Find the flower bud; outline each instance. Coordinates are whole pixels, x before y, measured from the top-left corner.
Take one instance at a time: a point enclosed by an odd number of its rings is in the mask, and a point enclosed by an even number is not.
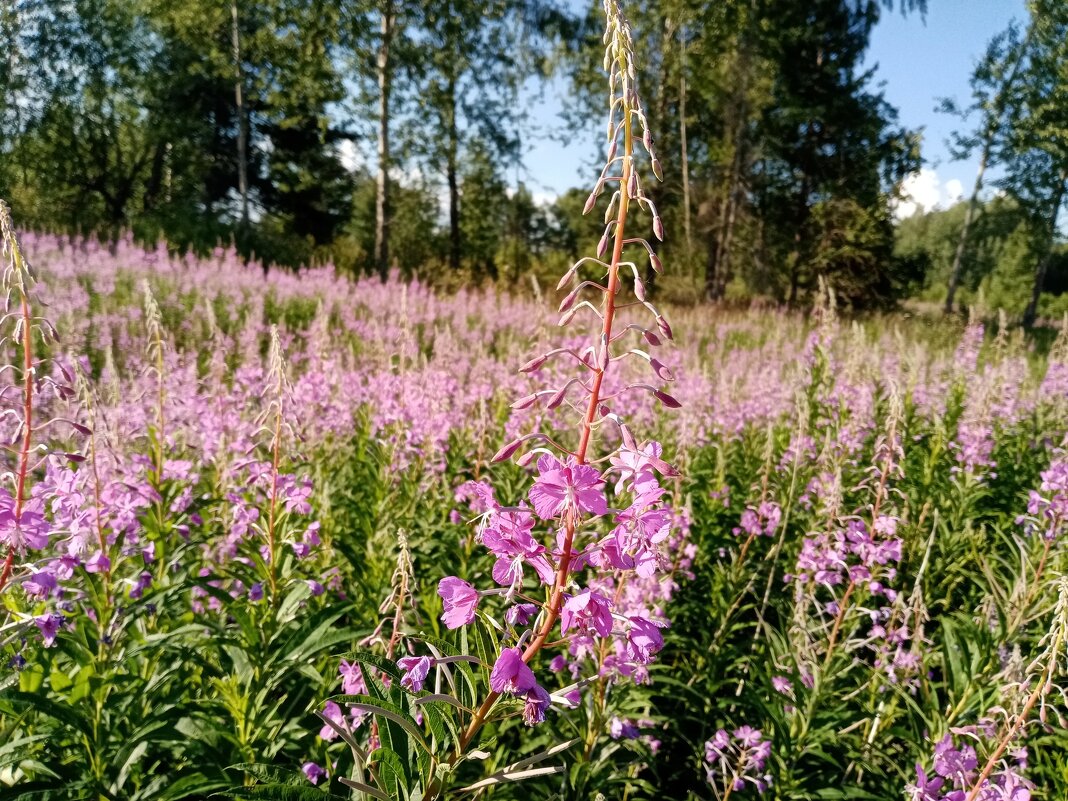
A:
[[[581,286],[574,289],[562,300],[558,309],[559,312],[564,312],[570,309],[574,304],[581,290]]]
[[[530,394],[519,399],[513,402],[510,406],[513,410],[523,410],[529,408],[535,404],[537,400],[537,394]]]
[[[635,276],[634,285],[635,296],[643,302],[646,298],[646,291],[645,286],[641,279],[637,276]]]
[[[661,342],[659,338],[652,332],[646,329],[642,329],[642,336],[644,340],[653,346],[660,346]]]
[[[570,381],[553,394],[545,408],[552,410],[558,408],[565,399],[567,391],[570,387]]]
[[[672,396],[659,390],[654,390],[654,394],[657,398],[665,407],[672,408],[681,408],[681,403]]]
[[[646,126],[643,131],[642,141],[643,145],[647,151],[651,151],[653,146],[653,142],[651,132]]]
[[[616,201],[618,197],[618,192],[613,194],[612,198],[605,212],[604,219],[604,223],[607,225],[611,220],[614,214],[615,210]]]
[[[679,475],[679,470],[672,465],[656,457],[646,454],[645,458],[653,467],[666,477],[674,477]]]
[[[653,231],[658,240],[663,241],[664,239],[664,228],[662,218],[658,215],[654,215],[652,225]]]
[[[667,321],[661,316],[656,316],[656,322],[658,327],[662,334],[669,340],[673,340],[673,336],[671,328]]]
[[[595,206],[597,198],[599,193],[597,189],[594,189],[590,194],[583,208],[582,214],[584,215],[589,213]]]
[[[662,262],[657,254],[650,252],[649,256],[650,260],[650,264],[655,272],[658,274],[663,274],[663,269]]]
[[[597,246],[597,257],[602,258],[608,250],[609,230],[607,227]]]
[[[511,457],[519,448],[524,440],[525,439],[521,437],[503,446],[494,456],[490,461],[494,463],[503,461]]]
[[[658,158],[653,157],[651,162],[652,170],[654,175],[658,180],[662,182],[664,180],[662,168],[661,164]]]
[[[520,367],[520,372],[525,373],[533,372],[541,367],[545,363],[548,358],[548,354],[543,354],[530,360]]]
[[[655,358],[651,358],[649,363],[656,375],[664,381],[674,381],[674,375],[668,367],[656,359]]]

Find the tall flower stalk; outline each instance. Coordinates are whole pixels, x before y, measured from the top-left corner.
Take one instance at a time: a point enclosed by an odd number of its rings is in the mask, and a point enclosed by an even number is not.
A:
[[[11,418],[17,422],[14,440],[15,463],[12,478],[12,493],[3,501],[10,506],[0,530],[0,542],[6,549],[0,569],[0,593],[10,581],[14,572],[17,558],[28,550],[41,550],[47,543],[49,530],[47,522],[39,511],[27,509],[30,496],[28,481],[34,455],[34,435],[42,427],[35,424],[35,402],[39,380],[34,345],[35,332],[46,342],[55,339],[55,331],[48,321],[35,315],[33,292],[36,282],[15,231],[9,207],[0,200],[0,240],[5,263],[2,284],[5,295],[6,312],[2,323],[10,330],[4,333],[18,351],[18,358],[9,366],[16,377],[16,383],[6,388],[16,391],[19,399],[11,404]]]
[[[535,449],[519,459],[526,465],[537,451],[544,451],[538,465],[541,474],[530,496],[537,510],[538,498],[558,500],[542,518],[557,520],[563,534],[553,580],[535,635],[521,652],[522,664],[529,664],[548,642],[562,613],[576,555],[576,535],[589,515],[598,516],[607,512],[597,471],[589,467],[595,432],[611,421],[619,430],[628,453],[637,454],[631,435],[607,405],[611,397],[605,390],[605,379],[614,364],[631,354],[647,359],[659,377],[668,371],[642,350],[614,353],[612,346],[629,333],[614,330],[622,285],[621,268],[631,268],[635,299],[652,313],[659,332],[670,338],[672,330],[656,309],[647,301],[645,288],[635,263],[623,260],[626,245],[643,247],[656,270],[661,266],[652,245],[644,237],[627,238],[628,217],[633,202],[652,214],[652,230],[657,239],[663,239],[663,224],[653,204],[644,193],[635,163],[636,142],[640,141],[650,158],[654,174],[662,176],[636,83],[631,29],[617,1],[605,0],[606,25],[604,66],[609,75],[608,158],[583,212],[590,213],[608,185],[615,184],[605,216],[606,222],[596,257],[582,259],[571,267],[560,280],[558,289],[576,284],[560,305],[561,325],[569,325],[583,307],[601,322],[597,340],[581,353],[561,348],[536,357],[522,367],[524,372],[535,372],[551,357],[571,357],[580,363],[589,380],[571,379],[561,387],[536,393],[515,403],[518,409],[548,398],[549,409],[560,405],[571,388],[577,386],[586,403],[578,428],[578,446],[572,451],[539,434],[527,435],[503,447],[493,459],[498,462],[511,457],[526,440],[543,439],[568,460],[563,464],[547,449]],[[461,752],[471,743],[504,689],[492,689],[469,722],[459,744]],[[602,268],[604,285],[595,280],[580,280],[579,271],[587,263]],[[626,389],[648,389],[666,406],[678,405],[669,395],[647,385],[636,384]],[[662,473],[675,474],[668,465],[650,453],[648,465]],[[580,298],[586,290],[600,299],[600,308]],[[642,330],[647,341],[658,340],[651,331]],[[611,241],[610,262],[602,261]]]

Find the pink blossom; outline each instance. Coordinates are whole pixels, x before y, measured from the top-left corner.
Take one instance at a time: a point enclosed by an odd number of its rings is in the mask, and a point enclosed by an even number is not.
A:
[[[410,656],[399,659],[397,664],[404,672],[400,684],[414,692],[421,691],[433,663],[429,656]]]
[[[538,460],[539,475],[529,491],[529,496],[537,515],[544,520],[554,519],[562,514],[565,510],[582,511],[597,515],[607,514],[607,504],[603,490],[603,481],[597,470],[587,465],[580,464],[571,456],[566,465],[547,453]]]
[[[493,691],[499,693],[507,692],[516,695],[521,695],[533,688],[536,684],[536,679],[532,671],[522,659],[522,653],[519,648],[512,647],[503,649],[491,672],[490,681],[490,686]]]
[[[612,616],[609,602],[604,596],[586,589],[566,601],[561,612],[561,629],[564,633],[573,628],[585,629],[592,628],[600,637],[606,637],[610,635],[612,630]]]
[[[533,726],[544,721],[545,717],[545,713],[550,704],[550,694],[539,685],[535,685],[526,694],[523,716],[524,722],[529,726]]]
[[[478,591],[470,584],[456,577],[451,576],[442,579],[439,583],[438,592],[443,601],[444,611],[441,619],[449,629],[455,629],[471,623],[475,618],[475,613],[480,597]]]

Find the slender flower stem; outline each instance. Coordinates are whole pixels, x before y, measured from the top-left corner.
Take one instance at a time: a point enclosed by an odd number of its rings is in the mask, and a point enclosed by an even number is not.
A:
[[[838,635],[846,613],[851,596],[856,585],[855,581],[851,580],[839,604],[839,609],[833,624],[831,632],[828,641],[827,651],[823,665],[825,671],[831,660]]]
[[[988,779],[998,761],[1004,753],[1020,728],[1026,721],[1034,706],[1041,697],[1047,687],[1048,681],[1040,681],[1028,698],[1023,708],[988,759],[978,778],[964,801],[975,801],[982,790],[984,782]]]
[[[33,406],[34,374],[32,347],[32,326],[33,320],[25,288],[20,285],[21,324],[23,361],[23,429],[16,477],[14,515],[17,527],[20,523],[25,502],[26,486],[32,441],[34,404]],[[11,544],[0,575],[0,592],[12,576],[15,553],[15,544]]]
[[[15,551],[13,546],[9,548],[6,558],[4,561],[2,570],[0,570],[0,591],[5,586],[12,572],[14,561]]]
[[[278,480],[280,468],[280,446],[282,419],[282,411],[280,406],[275,421],[272,448],[272,465],[271,478],[272,482],[270,502],[268,513],[268,578],[272,604],[277,604],[276,549],[276,520],[277,510]]]

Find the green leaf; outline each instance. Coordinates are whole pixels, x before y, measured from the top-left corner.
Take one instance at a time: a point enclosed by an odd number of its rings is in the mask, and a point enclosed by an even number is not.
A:
[[[424,738],[422,733],[415,721],[401,708],[383,699],[377,699],[362,695],[338,695],[330,699],[340,704],[344,704],[386,719],[397,724],[413,737],[413,742],[430,754],[430,749]]]

